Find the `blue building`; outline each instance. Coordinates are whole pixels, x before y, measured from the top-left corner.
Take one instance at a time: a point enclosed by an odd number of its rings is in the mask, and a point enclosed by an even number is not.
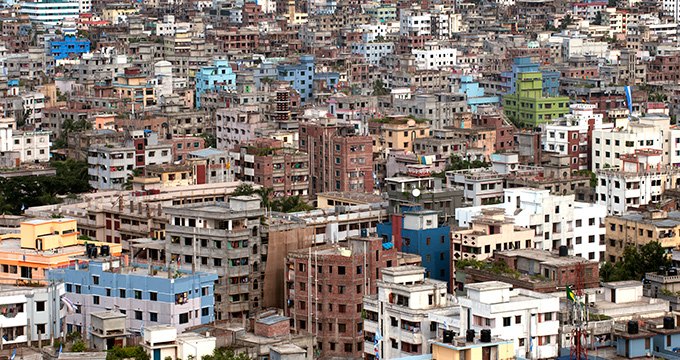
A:
[[[208,91],[231,91],[236,90],[236,75],[233,71],[227,60],[215,60],[212,66],[208,66],[202,67],[196,75],[196,107],[201,108],[201,102],[200,95]]]
[[[426,270],[426,277],[451,283],[451,232],[449,226],[438,226],[438,212],[429,210],[404,211],[403,216],[393,216],[391,222],[377,224],[377,235],[393,242],[399,251],[420,255],[422,259],[422,265]]]
[[[117,310],[127,315],[127,328],[136,332],[144,326],[167,324],[175,326],[180,333],[189,327],[208,323],[214,320],[214,283],[218,278],[216,274],[204,273],[190,273],[174,271],[169,272],[162,268],[154,267],[150,270],[145,266],[123,266],[121,259],[112,259],[78,264],[62,269],[49,270],[48,275],[49,280],[64,281],[66,289],[66,297],[76,306],[75,312],[68,315],[66,319],[68,333],[74,331],[86,334],[90,323],[90,314],[103,311]]]
[[[340,75],[338,72],[325,72],[321,73],[316,73],[313,80],[319,82],[321,86],[328,91],[332,91],[336,90],[339,81]]]
[[[296,64],[281,64],[277,66],[278,74],[278,80],[289,82],[292,88],[296,90],[300,95],[302,104],[306,104],[309,100],[313,99],[313,87],[315,68],[314,56],[308,55],[304,55],[300,57],[300,62]]]
[[[474,81],[472,76],[467,75],[461,77],[460,92],[466,94],[467,99],[467,103],[473,113],[477,113],[477,107],[481,105],[496,105],[500,104],[500,98],[497,96],[486,96],[484,88],[480,87],[478,82]]]
[[[49,42],[49,54],[53,56],[55,60],[59,60],[68,58],[72,55],[80,56],[82,54],[90,52],[90,41],[86,39],[80,39],[75,36],[65,36],[60,40],[53,40]]]
[[[538,72],[542,73],[543,85],[543,92],[544,96],[551,97],[559,95],[559,82],[561,75],[559,71],[540,69],[540,65],[537,63],[532,63],[530,57],[518,57],[513,60],[512,70],[508,72],[502,72],[501,77],[505,82],[503,86],[504,90],[504,94],[511,94],[515,93],[515,87],[517,76],[521,73]]]

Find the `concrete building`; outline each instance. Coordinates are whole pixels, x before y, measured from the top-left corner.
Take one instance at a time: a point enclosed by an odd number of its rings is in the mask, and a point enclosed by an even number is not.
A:
[[[122,145],[96,145],[88,149],[88,172],[90,185],[94,188],[102,190],[116,189],[122,190],[135,169],[142,169],[146,166],[172,163],[173,148],[171,144],[158,143],[158,134],[146,130],[132,134],[133,138]]]
[[[461,331],[471,329],[478,332],[484,329],[491,329],[491,336],[514,341],[515,357],[538,359],[550,359],[558,356],[559,316],[560,310],[559,297],[552,295],[539,293],[519,288],[513,289],[512,285],[496,281],[465,285],[466,297],[458,297],[461,308]]]
[[[503,96],[503,108],[508,118],[519,123],[534,127],[538,125],[567,114],[569,111],[569,97],[563,96],[545,96],[543,88],[543,74],[539,72],[524,72],[517,75],[515,90],[516,91]]]
[[[572,255],[595,261],[603,261],[606,249],[605,240],[605,218],[607,214],[605,206],[575,201],[574,195],[551,195],[548,190],[541,190],[529,188],[504,189],[504,202],[499,205],[460,208],[456,210],[456,219],[460,227],[469,226],[471,220],[485,209],[495,207],[504,208],[506,216],[514,218],[514,224],[520,226],[534,230],[535,234],[532,244],[532,248],[544,250],[557,250],[562,246],[566,246]]]
[[[295,64],[278,64],[277,69],[278,73],[277,80],[284,81],[290,83],[292,88],[299,93],[302,104],[306,104],[313,99],[313,83],[315,71],[315,63],[314,56],[308,55],[304,55],[299,58],[299,63]]]
[[[204,356],[208,355],[212,355],[216,347],[216,337],[192,332],[180,334],[175,326],[169,325],[144,325],[142,346],[151,359],[166,359],[179,360],[200,359]]]
[[[675,189],[680,178],[680,172],[674,167],[662,165],[661,160],[661,150],[655,149],[636,150],[633,154],[621,155],[622,167],[618,169],[597,169],[596,203],[606,206],[608,214],[616,215],[624,214],[633,209],[647,205],[660,204],[664,191]]]
[[[362,310],[364,296],[377,293],[377,281],[382,278],[381,269],[397,266],[397,251],[392,242],[386,241],[378,237],[356,237],[343,244],[330,244],[289,252],[286,261],[287,311],[296,332],[316,334],[317,348],[321,356],[357,359],[363,357],[364,336],[361,334],[364,328]]]
[[[661,246],[669,251],[676,247],[680,240],[680,213],[676,212],[668,212],[661,210],[650,210],[643,213],[631,213],[622,215],[608,216],[605,223],[606,235],[606,260],[613,263],[622,260],[625,248],[628,246],[634,246],[639,247],[654,241],[659,242]]]
[[[481,214],[471,219],[469,228],[453,231],[452,236],[452,243],[451,250],[453,265],[460,260],[484,260],[493,256],[494,252],[504,250],[532,248],[532,244],[535,234],[533,230],[515,225],[513,219],[505,215],[505,211],[500,208],[490,208],[482,210]]]
[[[253,182],[264,187],[273,189],[273,198],[281,198],[291,196],[298,196],[307,201],[309,188],[309,155],[294,149],[285,149],[281,141],[272,139],[256,139],[239,146],[230,152],[230,157],[234,163],[233,168],[236,178],[245,181]]]
[[[67,296],[76,306],[76,313],[69,314],[66,319],[67,332],[86,332],[92,321],[92,314],[117,308],[124,315],[125,329],[141,332],[142,327],[157,324],[167,324],[173,326],[180,333],[188,328],[214,321],[214,299],[213,286],[218,276],[214,274],[202,273],[173,272],[170,268],[150,269],[146,266],[126,266],[122,258],[111,258],[100,261],[92,260],[87,263],[50,271],[48,279],[65,283]]]
[[[426,278],[424,268],[415,266],[401,266],[382,269],[382,280],[378,280],[378,289],[377,294],[365,297],[363,303],[363,311],[366,313],[363,330],[366,341],[363,346],[365,355],[368,359],[375,355],[374,342],[376,334],[380,334],[383,339],[380,345],[380,358],[390,359],[431,353],[429,343],[439,337],[439,326],[435,320],[436,316],[453,317],[459,314],[459,307],[454,305],[453,298],[447,291],[447,283],[443,281],[433,280]]]
[[[439,225],[438,212],[430,210],[415,210],[405,212],[401,215],[394,215],[390,222],[381,223],[377,225],[377,234],[388,241],[393,242],[399,251],[419,255],[422,259],[422,265],[426,270],[426,277],[446,282],[450,279],[451,261],[451,228],[447,225]]]
[[[376,66],[380,65],[383,58],[388,55],[394,53],[395,49],[395,46],[393,42],[381,42],[374,41],[368,42],[353,43],[351,47],[352,53],[361,56],[369,64]]]
[[[374,188],[372,141],[371,137],[356,133],[353,127],[345,126],[333,121],[316,120],[307,122],[301,122],[299,126],[299,149],[310,156],[309,164],[310,170],[310,197],[319,192],[334,191],[372,192]]]
[[[78,1],[48,0],[32,2],[21,2],[20,14],[26,14],[31,22],[41,23],[45,25],[57,25],[67,19],[77,19],[80,12],[80,6]]]
[[[572,170],[587,170],[593,168],[591,161],[592,145],[592,133],[596,130],[606,131],[614,128],[614,123],[603,123],[603,115],[594,113],[597,106],[590,104],[572,104],[570,107],[570,113],[559,119],[546,123],[542,125],[542,147],[544,151],[556,152],[565,155],[569,155]]]
[[[233,71],[227,60],[214,60],[212,66],[203,66],[196,75],[196,81],[195,98],[196,108],[201,108],[201,95],[209,91],[215,92],[224,91],[232,91],[236,90],[236,75]]]
[[[457,49],[449,47],[442,46],[437,42],[426,42],[423,49],[413,49],[412,54],[415,58],[415,64],[418,69],[433,70],[453,69],[457,64]]]
[[[49,53],[56,60],[68,59],[72,56],[78,57],[82,54],[90,52],[90,41],[86,39],[79,39],[75,36],[65,36],[61,39],[49,41]]]
[[[66,266],[71,262],[73,257],[83,255],[86,249],[84,244],[88,242],[96,247],[108,246],[110,255],[120,255],[122,250],[120,245],[93,241],[78,240],[79,233],[75,219],[63,218],[45,220],[34,219],[22,222],[18,233],[14,231],[0,235],[0,265],[2,272],[1,282],[5,284],[28,284],[45,280],[49,270]]]
[[[369,122],[369,132],[373,138],[373,152],[377,154],[384,153],[391,150],[415,151],[414,144],[416,139],[424,138],[429,136],[429,126],[427,122],[403,115],[395,115],[379,119],[374,119]]]
[[[2,309],[2,315],[0,319],[0,330],[2,334],[2,341],[4,346],[17,346],[23,344],[30,346],[32,342],[39,340],[50,340],[58,337],[65,336],[64,328],[60,326],[64,320],[67,310],[62,304],[62,298],[65,292],[64,284],[41,282],[33,282],[30,286],[0,285],[0,302]]]
[[[402,176],[385,178],[384,186],[382,186],[383,192],[387,192],[389,203],[389,212],[392,214],[399,214],[417,208],[438,212],[441,224],[454,222],[455,214],[456,209],[464,206],[463,189],[443,187],[440,179],[432,177]],[[417,196],[413,196],[413,189],[418,189],[421,193]]]
[[[127,338],[130,334],[126,326],[126,315],[118,311],[100,311],[90,315],[91,322],[86,329],[86,337],[88,340],[89,347],[97,350],[104,351],[117,347],[125,347],[127,344]]]
[[[463,197],[465,203],[473,206],[477,206],[500,203],[503,199],[503,175],[491,169],[485,168],[471,169],[446,171],[447,187],[452,188],[462,188],[464,192]]]
[[[166,226],[166,260],[168,265],[175,264],[184,269],[213,272],[217,273],[218,279],[214,289],[215,295],[215,320],[244,319],[253,311],[261,307],[263,302],[263,274],[266,264],[263,259],[267,247],[262,242],[260,219],[264,213],[258,196],[237,196],[229,198],[229,203],[188,204],[183,206],[166,207],[164,211],[170,219],[170,223]]]
[[[50,139],[51,131],[45,131],[37,130],[35,131],[16,131],[12,132],[13,150],[19,153],[19,158],[22,163],[28,163],[49,162],[51,155],[50,150],[51,144]]]
[[[622,155],[633,154],[638,150],[661,150],[659,163],[665,165],[670,163],[670,121],[667,116],[658,115],[641,117],[637,119],[617,119],[614,128],[609,128],[592,131],[592,151],[591,155],[592,171],[601,169],[608,165],[613,168],[621,168],[623,164]]]
[[[232,150],[236,145],[247,142],[256,138],[258,132],[269,127],[273,124],[267,122],[261,115],[259,108],[256,104],[248,104],[225,108],[221,108],[216,111],[215,117],[217,148],[221,150]]]

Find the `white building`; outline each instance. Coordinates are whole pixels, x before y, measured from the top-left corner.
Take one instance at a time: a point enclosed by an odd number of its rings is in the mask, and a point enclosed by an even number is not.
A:
[[[386,56],[393,53],[395,49],[395,46],[393,42],[364,42],[362,43],[353,43],[351,47],[351,53],[361,55],[366,61],[366,62],[372,65],[379,65],[381,60]]]
[[[122,146],[111,146],[99,145],[91,147],[88,151],[88,167],[89,183],[93,188],[103,190],[117,189],[122,190],[128,178],[133,175],[133,170],[145,167],[149,165],[170,164],[173,158],[172,149],[172,144],[159,144],[155,132],[139,136],[133,135],[133,140]]]
[[[377,282],[378,290],[377,295],[365,297],[363,308],[367,314],[364,323],[364,338],[373,339],[378,332],[383,336],[380,354],[383,359],[392,359],[430,353],[430,341],[440,338],[440,329],[458,330],[459,326],[458,316],[460,311],[458,306],[453,304],[452,295],[447,294],[447,282],[425,278],[425,268],[410,265],[382,269],[382,279]],[[375,354],[373,344],[368,341],[363,347],[366,354]],[[438,323],[435,319],[442,319],[445,323]]]
[[[431,14],[418,8],[411,8],[409,9],[401,9],[400,18],[400,35],[407,35],[420,36],[431,35]]]
[[[33,124],[39,127],[42,122],[43,116],[43,112],[45,105],[45,95],[39,92],[29,92],[21,95],[24,114],[29,114],[26,118],[26,124]]]
[[[622,156],[623,167],[615,169],[603,169],[597,171],[596,203],[606,207],[608,214],[613,215],[622,215],[632,208],[660,202],[663,192],[668,189],[676,189],[680,175],[680,170],[675,167],[669,167],[661,163],[661,150],[648,149],[644,150],[638,150],[633,154]]]
[[[616,168],[622,166],[621,155],[632,154],[637,150],[646,149],[657,149],[662,150],[660,160],[661,164],[670,164],[670,145],[668,141],[671,135],[670,126],[670,117],[657,115],[643,117],[629,121],[625,119],[617,119],[614,129],[601,129],[592,131],[592,147],[591,159],[594,171],[608,167]]]
[[[600,58],[606,58],[609,52],[609,46],[607,42],[596,41],[582,34],[576,33],[572,34],[567,31],[562,33],[553,35],[549,40],[550,43],[560,44],[563,58],[565,61],[576,56],[583,56],[588,55]]]
[[[4,310],[0,316],[0,330],[2,334],[2,342],[6,346],[25,343],[39,339],[47,340],[63,335],[63,328],[57,324],[63,323],[66,313],[66,309],[62,304],[61,300],[65,293],[65,288],[63,283],[34,287],[25,287],[5,285],[0,285],[0,307]],[[13,270],[16,271],[16,265]]]
[[[451,171],[446,171],[447,187],[451,188],[458,187],[464,189],[464,201],[473,206],[478,206],[491,204],[495,204],[502,200],[503,192],[503,176],[497,172],[493,170],[485,168],[478,168],[476,169],[471,169]]]
[[[664,15],[672,18],[672,21],[677,23],[680,22],[680,0],[662,0],[662,7],[661,9]]]
[[[463,333],[468,329],[473,329],[478,333],[483,329],[491,329],[491,335],[502,339],[513,340],[517,358],[540,359],[550,359],[558,356],[558,348],[560,301],[558,295],[543,294],[520,288],[513,288],[511,284],[495,281],[465,285],[467,296],[458,298],[461,308],[461,332]]]
[[[448,47],[442,47],[436,42],[427,42],[423,49],[413,49],[412,52],[415,58],[417,68],[423,70],[437,70],[453,68],[457,62],[457,49]]]
[[[38,131],[17,131],[12,134],[13,144],[13,151],[19,152],[21,163],[48,162],[50,159],[50,148],[51,144],[49,138],[52,132],[46,131],[36,130]]]
[[[201,359],[207,355],[212,355],[216,347],[216,337],[190,332],[177,335],[177,328],[170,325],[155,325],[155,326],[144,327],[142,347],[151,359],[164,359],[169,358],[173,360],[178,360]]]
[[[14,147],[13,146],[13,134],[15,123],[13,118],[4,118],[0,117],[0,152],[6,152],[13,151]]]
[[[552,195],[549,191],[530,188],[513,188],[504,190],[504,204],[461,208],[456,209],[456,217],[459,226],[464,227],[470,226],[472,219],[481,214],[484,208],[505,208],[505,214],[513,218],[516,225],[535,230],[533,248],[547,250],[554,250],[563,245],[568,247],[571,255],[582,257],[586,259],[598,261],[603,257],[606,250],[605,237],[605,229],[602,225],[607,214],[606,206],[574,201],[574,195]]]
[[[589,133],[593,130],[613,130],[614,123],[603,123],[603,114],[595,114],[594,111],[598,105],[578,103],[570,105],[571,113],[563,117],[549,123],[542,125],[542,135],[541,137],[543,150],[573,156],[570,160],[572,164],[578,164],[579,170],[587,170],[589,153],[588,150]]]
[[[21,3],[20,13],[27,15],[31,22],[39,22],[48,25],[57,25],[65,19],[78,18],[81,6],[78,1],[60,1],[48,1],[26,2]]]

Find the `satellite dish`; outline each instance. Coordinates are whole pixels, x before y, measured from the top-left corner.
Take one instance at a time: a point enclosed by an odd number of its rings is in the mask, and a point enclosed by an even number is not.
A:
[[[416,188],[412,190],[412,196],[417,198],[418,197],[421,195],[421,191],[418,189]]]

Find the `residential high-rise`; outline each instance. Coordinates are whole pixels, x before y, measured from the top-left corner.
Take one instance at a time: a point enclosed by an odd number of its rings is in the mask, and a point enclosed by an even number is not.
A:
[[[364,337],[369,341],[363,345],[366,359],[375,359],[375,353],[372,343],[379,332],[383,338],[379,352],[380,358],[391,359],[430,353],[430,341],[439,338],[439,326],[432,315],[444,318],[453,318],[459,316],[459,307],[453,303],[453,296],[447,293],[447,282],[429,279],[425,277],[425,268],[411,265],[382,269],[382,280],[378,280],[378,294],[364,297],[364,311],[366,315],[364,322]]]
[[[506,115],[512,120],[518,123],[530,126],[536,126],[569,113],[569,97],[563,96],[548,96],[544,95],[543,82],[543,74],[540,72],[524,72],[517,74],[515,86],[515,91],[509,94],[503,96],[503,107]]]
[[[264,213],[258,196],[236,196],[230,198],[228,204],[218,203],[189,204],[182,206],[174,206],[164,209],[171,222],[166,227],[166,262],[182,268],[197,271],[216,272],[219,278],[215,285],[215,320],[244,319],[262,305],[264,261],[265,249],[262,243],[261,230],[261,218]]]
[[[331,119],[325,120],[318,120],[301,122],[299,126],[299,149],[309,154],[310,174],[310,196],[320,192],[335,191],[372,192],[374,188],[373,169],[372,139],[370,136],[357,134],[353,127],[340,124]]]
[[[298,333],[308,333],[315,334],[317,338],[317,350],[325,357],[341,357],[347,359],[356,359],[363,358],[364,345],[362,308],[364,296],[377,293],[377,280],[381,279],[380,269],[397,266],[397,250],[392,243],[377,237],[354,237],[345,243],[324,245],[290,252],[286,260],[287,314]]]

